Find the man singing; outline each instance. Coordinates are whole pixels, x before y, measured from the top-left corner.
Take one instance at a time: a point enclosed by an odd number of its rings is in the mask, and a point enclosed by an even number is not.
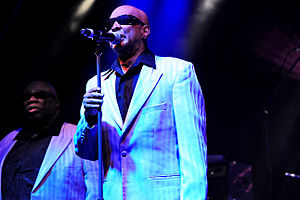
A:
[[[124,199],[131,200],[190,200],[205,200],[207,191],[206,134],[206,119],[203,95],[198,81],[192,63],[180,59],[168,57],[161,57],[153,54],[147,47],[147,39],[150,33],[149,21],[147,16],[143,11],[128,5],[116,8],[112,13],[107,23],[106,29],[111,33],[117,33],[121,35],[121,41],[117,44],[110,44],[111,49],[117,54],[118,58],[108,71],[102,73],[101,80],[101,89],[97,87],[97,76],[88,81],[82,105],[81,116],[74,139],[76,153],[83,158],[93,160],[98,160],[97,145],[97,110],[102,109],[103,154],[104,178],[103,182],[104,200]]]

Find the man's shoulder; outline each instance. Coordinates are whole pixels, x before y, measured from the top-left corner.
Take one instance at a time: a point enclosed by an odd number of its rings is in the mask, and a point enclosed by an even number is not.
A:
[[[71,128],[75,128],[76,130],[76,125],[71,123],[65,122],[63,123],[63,127]]]
[[[68,132],[71,132],[76,131],[77,126],[71,123],[65,122],[64,122],[62,126],[62,129],[60,129]]]
[[[0,144],[1,144],[0,146],[2,146],[3,142],[4,144],[10,142],[8,141],[13,141],[13,140],[22,129],[23,128],[18,128],[20,129],[16,129],[7,134],[0,140]]]
[[[192,63],[188,61],[180,58],[174,57],[166,57],[155,55],[156,61],[157,62],[167,62],[174,63],[185,64],[189,64]]]
[[[172,70],[173,71],[182,71],[187,69],[188,67],[189,69],[193,68],[193,64],[190,62],[183,59],[178,58],[174,57],[166,57],[156,56],[156,65],[159,70],[166,71]]]
[[[13,130],[9,133],[5,136],[7,137],[14,135],[12,136],[14,136],[18,134],[23,128],[23,127],[19,128],[18,128],[14,130]]]
[[[74,133],[75,134],[77,126],[71,123],[65,122],[64,122],[61,128],[60,132],[60,136],[64,135],[64,136],[68,135],[69,137],[73,137]]]

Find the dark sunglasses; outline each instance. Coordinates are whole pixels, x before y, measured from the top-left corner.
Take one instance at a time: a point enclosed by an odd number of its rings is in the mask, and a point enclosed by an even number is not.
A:
[[[52,98],[56,98],[56,96],[45,91],[39,91],[37,92],[32,93],[26,92],[24,93],[23,98],[24,101],[28,101],[31,97],[35,97],[37,99],[45,99]]]
[[[111,18],[105,22],[105,30],[108,31],[112,28],[113,24],[117,21],[120,25],[144,25],[146,24],[141,21],[141,20],[136,17],[132,15],[123,15],[119,16],[115,18]]]

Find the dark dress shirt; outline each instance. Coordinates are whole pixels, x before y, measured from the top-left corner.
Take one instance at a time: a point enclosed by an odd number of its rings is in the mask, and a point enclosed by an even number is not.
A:
[[[34,131],[28,128],[24,127],[15,138],[17,141],[5,159],[2,170],[1,188],[3,200],[25,200],[30,199],[31,191],[33,187],[40,168],[44,157],[52,136],[58,136],[61,128],[63,124],[63,120],[60,117],[54,121],[54,122],[48,129],[40,131]],[[35,133],[39,133],[34,137],[31,136]]]
[[[126,116],[133,94],[136,85],[143,65],[147,65],[146,66],[155,68],[156,67],[155,62],[155,56],[150,50],[146,49],[137,59],[135,62],[125,74],[124,73],[117,59],[110,68],[116,72],[116,81],[115,85],[116,91],[116,96],[118,104],[122,117],[123,121],[125,120]]]

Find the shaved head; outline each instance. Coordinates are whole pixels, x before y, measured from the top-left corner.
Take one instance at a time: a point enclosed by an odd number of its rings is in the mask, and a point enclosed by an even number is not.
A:
[[[150,34],[149,19],[145,12],[135,7],[128,5],[124,5],[116,8],[112,13],[110,17],[112,23],[109,31],[117,33],[121,35],[121,40],[119,44],[110,44],[111,49],[118,55],[119,60],[124,61],[122,62],[127,62],[126,66],[131,66],[134,62],[137,57],[147,48],[147,39]],[[118,21],[119,17],[124,15],[131,16],[123,21]],[[131,21],[134,16],[135,21]],[[140,23],[136,23],[137,20]]]
[[[136,17],[142,21],[144,23],[148,25],[149,25],[149,21],[148,17],[145,12],[135,7],[128,5],[122,5],[124,6],[117,7],[112,13],[110,17],[110,18],[114,18],[123,15],[132,15]]]
[[[31,82],[25,89],[25,93],[27,91],[33,90],[38,91],[44,91],[49,93],[56,97],[57,97],[57,94],[55,89],[50,83],[42,81],[33,81],[35,82]]]

